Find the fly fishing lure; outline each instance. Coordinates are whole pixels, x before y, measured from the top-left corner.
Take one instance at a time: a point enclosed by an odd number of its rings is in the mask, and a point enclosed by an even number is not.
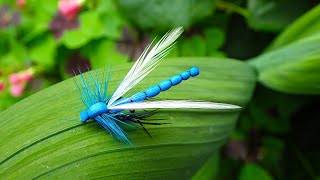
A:
[[[116,139],[122,142],[126,142],[131,143],[127,136],[126,132],[122,129],[121,125],[128,126],[132,126],[131,123],[135,123],[138,124],[150,135],[143,125],[146,124],[150,124],[159,125],[164,123],[147,122],[143,121],[154,114],[153,110],[150,112],[146,111],[138,113],[134,111],[140,109],[146,110],[149,109],[163,109],[167,108],[182,109],[237,109],[241,107],[235,105],[219,103],[199,101],[181,100],[162,100],[158,101],[153,99],[155,97],[161,92],[165,91],[174,86],[180,84],[183,80],[187,80],[191,77],[195,77],[199,74],[199,70],[197,67],[193,67],[188,70],[183,72],[146,89],[145,91],[140,92],[128,97],[122,97],[151,72],[170,51],[175,43],[177,38],[182,34],[184,28],[180,27],[168,32],[161,38],[159,42],[152,47],[152,43],[148,45],[141,55],[112,95],[107,95],[108,84],[110,77],[110,72],[108,75],[104,74],[102,80],[99,81],[98,73],[94,74],[89,72],[89,76],[88,81],[80,71],[81,83],[75,81],[80,93],[81,98],[87,109],[80,112],[80,118],[83,123],[89,120],[95,120]],[[91,82],[95,88],[88,87]]]

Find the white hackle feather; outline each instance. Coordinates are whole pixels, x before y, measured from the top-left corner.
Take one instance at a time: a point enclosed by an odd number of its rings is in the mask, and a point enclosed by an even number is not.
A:
[[[164,109],[206,109],[219,110],[223,110],[240,109],[241,107],[236,105],[221,103],[210,102],[200,101],[180,100],[162,100],[158,101],[152,101],[136,102],[132,103],[122,104],[115,106],[110,107],[109,109],[116,109],[120,110],[125,109],[155,109],[159,108]]]
[[[181,34],[184,28],[180,27],[167,32],[160,40],[160,41],[151,48],[152,43],[147,46],[136,62],[127,74],[124,79],[115,91],[109,101],[107,105],[108,107],[112,106],[116,106],[118,103],[113,104],[113,103],[131,89],[138,83],[146,76],[159,64],[161,59],[167,55],[170,51],[176,40]]]

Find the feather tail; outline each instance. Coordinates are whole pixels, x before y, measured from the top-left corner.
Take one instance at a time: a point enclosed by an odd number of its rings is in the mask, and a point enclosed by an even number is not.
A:
[[[115,106],[110,107],[109,109],[121,110],[124,109],[158,109],[156,108],[163,109],[205,109],[220,110],[224,110],[241,109],[241,107],[236,105],[221,103],[210,102],[198,101],[175,100],[163,100],[161,101],[154,101],[136,102],[132,103],[122,104]]]
[[[109,101],[107,105],[109,107],[118,99],[131,89],[138,83],[146,76],[159,64],[161,59],[167,55],[170,51],[176,40],[181,34],[184,28],[180,27],[170,31],[163,36],[158,43],[151,48],[151,44],[147,46],[147,47],[127,74],[124,79],[115,91]]]

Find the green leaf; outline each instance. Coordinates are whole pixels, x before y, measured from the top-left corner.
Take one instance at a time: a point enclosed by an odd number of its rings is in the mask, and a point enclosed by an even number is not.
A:
[[[33,39],[47,31],[49,27],[48,25],[49,23],[57,12],[58,10],[57,1],[55,0],[49,0],[45,1],[37,0],[33,0],[32,3],[26,3],[26,9],[23,11],[21,11],[21,24],[20,24],[24,33],[22,37],[23,37],[22,41],[27,42]]]
[[[99,6],[97,6],[95,12],[97,12],[98,13],[100,17],[100,21],[101,21],[104,27],[104,34],[105,36],[113,39],[117,39],[121,37],[122,30],[124,23],[122,16],[117,9],[115,3],[112,1],[99,1]]]
[[[75,30],[65,31],[62,37],[61,38],[61,42],[67,47],[71,49],[76,49],[84,45],[89,42],[91,38],[85,35],[78,29]]]
[[[271,180],[273,179],[271,175],[266,171],[264,169],[257,165],[252,163],[247,163],[249,164],[245,164],[245,165],[242,169],[240,173],[239,180],[258,180],[256,179],[263,180]]]
[[[259,30],[268,31],[279,31],[283,29],[287,26],[293,21],[307,10],[309,5],[307,1],[295,0],[248,0],[247,6],[250,14],[248,21],[250,26],[255,29]]]
[[[104,29],[103,25],[100,21],[99,16],[99,14],[95,12],[87,11],[88,12],[81,13],[79,19],[80,17],[80,28],[73,30],[66,30],[61,38],[61,42],[71,49],[75,49],[80,47],[84,45],[88,42],[93,39],[96,39],[100,37],[104,34]]]
[[[319,22],[320,16],[320,5],[317,6],[309,11],[297,20],[291,25],[282,32],[274,41],[268,48],[269,51],[275,49],[279,48],[291,43],[302,39],[308,37],[315,35],[320,33],[319,28],[320,30],[320,20]]]
[[[116,142],[106,131],[102,129],[94,122],[82,124],[78,122],[79,112],[83,108],[78,91],[72,79],[69,79],[39,92],[23,100],[0,114],[0,134],[2,134],[0,160],[0,176],[5,179],[58,178],[118,178],[122,179],[135,178],[157,179],[161,177],[178,178],[190,178],[212,154],[216,153],[234,128],[239,111],[178,110],[159,110],[154,118],[164,118],[169,124],[159,126],[145,125],[152,136],[151,139],[142,129],[126,129],[136,148]],[[245,106],[252,94],[255,84],[255,73],[252,67],[239,61],[202,58],[177,58],[164,60],[146,79],[141,82],[137,89],[142,89],[161,81],[192,66],[197,65],[201,71],[199,76],[191,79],[159,95],[158,99],[186,99],[201,100],[230,103]],[[110,86],[110,93],[119,84],[132,64],[118,66],[114,66]],[[63,120],[66,118],[75,119],[76,122]],[[104,69],[99,69],[100,76]]]
[[[95,11],[87,11],[82,13],[81,13],[79,18],[80,20],[80,27],[76,29],[70,30],[65,31],[61,38],[61,42],[71,49],[76,49],[81,47],[88,43],[89,41],[97,39],[103,37],[107,37],[112,39],[116,39],[121,37],[121,29],[122,21],[120,17],[114,12],[110,12],[106,11],[105,12]]]
[[[224,32],[220,29],[216,28],[212,28],[205,30],[205,36],[207,43],[207,47],[209,55],[211,53],[209,52],[216,51],[222,46],[225,41],[225,36]]]
[[[178,43],[178,47],[180,55],[181,56],[208,56],[206,55],[217,57],[224,57],[225,55],[217,50],[223,45],[225,39],[223,31],[217,28],[209,28],[204,31],[204,36],[200,35],[201,34],[196,34],[190,37],[184,38]]]
[[[181,56],[205,56],[206,54],[206,47],[205,40],[199,35],[195,35],[190,38],[185,39],[181,40],[182,42],[178,45],[180,46],[180,50]]]
[[[215,7],[215,1],[209,0],[200,0],[196,1],[190,0],[155,0],[151,1],[147,0],[117,0],[118,3],[123,13],[127,15],[127,17],[141,28],[154,28],[162,30],[167,30],[179,26],[189,26],[194,23],[212,14]]]
[[[268,87],[276,90],[288,93],[303,94],[320,94],[320,70],[319,72],[320,64],[320,36],[313,36],[306,39],[301,40],[281,48],[273,51],[271,51],[251,60],[250,63],[256,67],[259,73],[258,77],[259,81]]]
[[[104,36],[110,38],[114,39],[118,39],[121,37],[122,29],[122,23],[123,25],[122,19],[116,14],[110,13],[106,13],[102,15],[101,14],[101,19],[104,29]]]
[[[44,67],[44,68],[51,69],[52,69],[55,64],[55,57],[56,47],[56,43],[53,37],[49,34],[37,38],[37,40],[32,42],[32,46],[29,51],[31,60]]]
[[[6,50],[5,54],[2,56],[0,61],[2,69],[3,68],[20,68],[20,67],[25,64],[23,63],[27,60],[28,56],[26,47],[20,42],[16,40],[16,32],[12,29],[10,30],[5,33],[1,34],[7,36],[6,39],[8,39],[8,42],[5,42],[2,44],[6,44],[8,43],[8,48],[3,47],[4,50]]]
[[[192,178],[192,180],[194,180],[215,179],[217,174],[218,169],[219,157],[219,153],[217,152],[215,152],[203,165]]]
[[[111,65],[120,64],[128,61],[128,57],[117,52],[116,46],[115,42],[110,40],[102,39],[103,40],[94,41],[90,43],[81,50],[82,54],[83,54],[89,58],[93,68],[95,69],[97,68],[104,67],[106,63],[107,64],[113,64]]]

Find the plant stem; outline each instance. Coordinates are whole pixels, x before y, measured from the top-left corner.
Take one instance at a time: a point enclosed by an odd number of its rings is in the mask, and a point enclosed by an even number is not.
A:
[[[231,12],[233,12],[237,13],[246,18],[250,17],[249,16],[249,12],[248,10],[237,5],[232,3],[221,0],[217,0],[216,4],[217,8],[223,10]]]

